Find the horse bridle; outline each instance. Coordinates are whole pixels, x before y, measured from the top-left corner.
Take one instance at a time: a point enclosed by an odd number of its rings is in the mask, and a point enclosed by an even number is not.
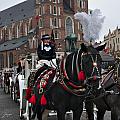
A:
[[[83,63],[82,65],[83,61],[83,56],[88,55],[89,54],[92,60],[93,66],[92,72],[90,77],[87,77],[86,75],[86,80],[93,79],[91,78],[96,79],[100,79],[101,78],[100,73],[98,69],[97,62],[98,56],[97,58],[98,54],[95,56],[95,61],[91,53],[89,52],[87,53],[82,53],[81,56],[81,63],[80,67],[81,65],[81,70],[83,70],[85,72],[83,69]],[[78,75],[80,71],[78,62],[78,58],[80,50],[78,50],[76,61],[76,65],[77,73]],[[97,76],[93,76],[93,74],[96,68],[97,72],[98,75]]]
[[[98,57],[97,59],[97,54],[95,60],[94,60],[92,55],[89,51],[89,53],[83,53],[81,55],[81,62],[80,67],[79,69],[79,65],[78,61],[80,49],[79,49],[77,53],[76,60],[76,64],[77,76],[79,74],[80,70],[83,70],[84,72],[83,67],[83,63],[82,65],[83,60],[83,56],[87,55],[88,54],[91,56],[92,61],[93,65],[93,69],[90,77],[87,77],[86,75],[86,80],[85,81],[93,78],[96,79],[100,79],[101,78],[99,70],[98,71],[97,61]],[[69,79],[65,66],[66,62],[66,58],[68,57],[64,58],[63,63],[64,74],[66,79]],[[73,53],[72,64],[72,74],[73,72],[73,64],[75,59],[75,55]],[[98,75],[94,76],[93,75],[93,74],[96,68],[97,72]]]

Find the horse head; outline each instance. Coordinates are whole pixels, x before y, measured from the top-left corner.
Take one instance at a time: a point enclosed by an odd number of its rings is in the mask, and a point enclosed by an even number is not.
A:
[[[83,71],[85,77],[86,83],[87,85],[92,87],[97,88],[99,87],[99,81],[101,78],[101,67],[102,59],[99,53],[99,51],[102,51],[105,47],[106,44],[100,46],[96,48],[95,49],[92,45],[88,46],[84,45],[86,44],[81,44],[80,54],[77,56],[79,56],[78,61],[78,65],[81,65],[77,67],[81,68],[79,69],[79,73],[78,74],[80,80],[81,71]]]
[[[86,46],[86,45],[82,43],[80,49],[70,54],[65,57],[62,66],[62,72],[64,75],[67,80],[68,78],[68,82],[67,83],[64,79],[65,83],[71,90],[71,85],[73,89],[79,88],[79,86],[82,86],[83,90],[85,86],[86,86],[93,89],[94,88],[98,88],[99,86],[99,81],[101,78],[101,67],[102,59],[99,53],[99,51],[102,51],[104,49],[105,45],[100,46],[96,48],[94,48],[91,44],[90,46]],[[68,86],[67,84],[68,83]]]

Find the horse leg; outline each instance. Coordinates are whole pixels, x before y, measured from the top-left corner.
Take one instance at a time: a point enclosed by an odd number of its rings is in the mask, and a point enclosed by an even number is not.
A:
[[[41,107],[42,106],[38,105],[36,107],[37,118],[38,120],[42,120],[42,116]]]
[[[106,111],[105,109],[99,109],[98,107],[97,116],[97,120],[104,120],[104,115]]]
[[[111,110],[111,120],[120,120],[120,111],[118,107],[114,106]]]
[[[65,120],[65,113],[66,113],[64,109],[61,109],[57,110],[57,116],[58,120]]]
[[[85,101],[85,105],[86,111],[88,115],[88,119],[90,120],[94,120],[94,106],[93,101]]]
[[[75,110],[73,110],[73,120],[80,120],[81,115],[83,110],[83,106],[79,106],[79,109]]]
[[[46,108],[42,115],[42,120],[47,120],[49,113],[51,110],[48,110]]]

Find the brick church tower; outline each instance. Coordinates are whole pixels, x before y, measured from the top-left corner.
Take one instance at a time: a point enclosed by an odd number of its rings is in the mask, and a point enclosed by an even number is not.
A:
[[[66,50],[67,46],[69,49],[69,41],[66,42],[65,38],[71,35],[72,34],[76,35],[77,40],[75,46],[79,47],[79,45],[83,40],[83,36],[82,27],[80,23],[76,20],[74,18],[74,14],[79,11],[79,12],[83,11],[88,13],[88,0],[27,0],[23,2],[9,8],[2,11],[0,11],[0,69],[6,68],[4,67],[10,68],[17,64],[17,63],[20,59],[25,57],[27,55],[35,54],[36,56],[36,50],[40,41],[40,39],[42,35],[47,33],[47,34],[51,35],[52,30],[54,34],[54,38],[56,45],[56,51],[62,53]]]
[[[39,35],[41,36],[46,33],[51,34],[51,30],[52,28],[54,32],[54,36],[57,47],[57,51],[64,51],[65,47],[65,37],[73,33],[79,38],[77,40],[78,44],[76,45],[80,46],[79,45],[83,39],[82,35],[83,35],[82,31],[82,27],[80,23],[74,19],[74,14],[79,11],[79,12],[82,11],[88,12],[88,0],[36,0],[36,16],[39,16],[39,20],[38,25],[39,23]]]

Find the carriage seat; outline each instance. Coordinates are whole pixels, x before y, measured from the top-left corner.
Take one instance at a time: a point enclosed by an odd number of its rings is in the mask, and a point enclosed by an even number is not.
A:
[[[26,98],[30,103],[34,104],[36,103],[36,99],[40,99],[39,100],[41,102],[43,101],[41,99],[45,99],[44,92],[49,90],[52,85],[53,85],[53,81],[56,71],[57,70],[53,68],[46,65],[44,66],[43,67],[38,69],[38,70],[35,74],[34,81],[34,85],[32,89],[33,95],[31,95],[33,96],[29,95],[30,93],[28,92],[28,95],[25,95],[29,97],[27,98],[26,96]],[[46,104],[44,103],[40,103],[41,104]]]

